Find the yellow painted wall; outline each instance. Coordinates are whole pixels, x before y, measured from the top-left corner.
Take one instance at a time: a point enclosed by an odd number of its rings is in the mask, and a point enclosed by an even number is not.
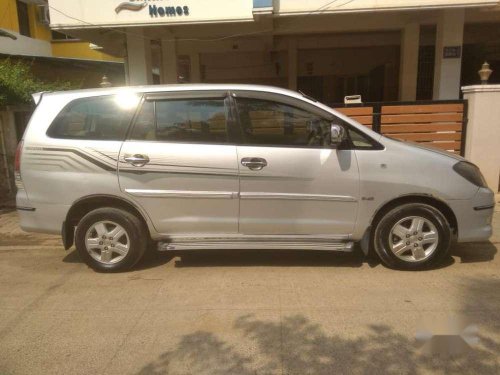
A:
[[[31,37],[35,39],[51,42],[53,56],[80,59],[84,59],[106,61],[116,61],[120,62],[124,59],[114,57],[99,51],[89,49],[89,43],[84,41],[52,41],[51,31],[48,25],[43,24],[39,22],[38,7],[34,4],[28,4],[28,13]],[[19,28],[16,1],[14,0],[0,0],[0,28],[17,32],[19,32]]]
[[[31,37],[37,39],[41,40],[50,41],[51,39],[51,33],[50,29],[47,25],[43,24],[38,21],[38,10],[36,5],[30,4],[28,7],[28,13],[30,29]]]
[[[115,61],[120,62],[124,59],[114,57],[104,53],[97,50],[91,50],[89,47],[89,42],[79,41],[53,41],[52,44],[52,54],[56,57],[77,58],[93,60],[110,61]]]
[[[15,0],[0,0],[0,28],[17,32],[19,31],[18,19],[17,14],[17,9]]]

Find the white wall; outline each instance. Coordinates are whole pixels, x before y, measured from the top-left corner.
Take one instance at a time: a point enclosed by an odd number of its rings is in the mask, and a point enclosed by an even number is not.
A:
[[[135,34],[127,34],[126,38],[127,42],[126,70],[127,80],[128,84],[133,86],[136,85],[145,85],[152,84],[153,80],[152,74],[151,53],[151,44],[150,40],[145,38],[142,30],[137,30]]]
[[[442,7],[465,6],[481,5],[490,4],[494,5],[499,3],[498,0],[468,0],[462,1],[458,0],[360,0],[352,1],[342,0],[338,1],[310,0],[306,1],[302,0],[279,0],[279,14],[282,15],[307,13],[313,11],[321,11],[321,13],[355,11],[399,9],[416,9]]]
[[[478,85],[461,88],[464,93],[464,98],[468,100],[468,121],[466,139],[465,157],[472,162],[479,166],[490,188],[498,192],[500,171],[500,148],[499,144],[500,138],[500,85]]]

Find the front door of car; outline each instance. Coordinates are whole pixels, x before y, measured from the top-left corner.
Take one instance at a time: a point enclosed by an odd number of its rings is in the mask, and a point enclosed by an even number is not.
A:
[[[228,106],[225,92],[204,92],[154,94],[146,95],[136,118],[128,139],[123,143],[119,158],[119,177],[120,187],[123,192],[145,209],[158,232],[171,235],[238,233],[238,172],[236,146],[228,144]]]
[[[346,236],[352,233],[356,219],[359,194],[359,174],[355,151],[347,149],[341,150],[330,147],[330,127],[333,115],[301,100],[278,95],[263,95],[247,92],[237,92],[233,94],[241,129],[241,140],[237,150],[239,163],[240,183],[240,216],[239,229],[241,234],[294,235],[335,235]]]

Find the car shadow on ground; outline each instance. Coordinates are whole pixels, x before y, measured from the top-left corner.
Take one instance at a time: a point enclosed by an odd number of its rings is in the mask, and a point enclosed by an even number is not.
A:
[[[487,242],[472,243],[462,244],[456,244],[452,247],[451,251],[451,255],[460,258],[461,263],[471,263],[488,262],[493,260],[497,254],[497,250],[494,243],[489,241]]]
[[[480,325],[474,339],[458,351],[451,340],[447,347],[432,347],[432,339],[418,343],[416,336],[400,334],[397,322],[390,326],[386,324],[367,323],[363,333],[355,336],[348,334],[349,330],[341,326],[325,327],[302,314],[284,313],[279,320],[261,319],[252,314],[243,314],[228,323],[231,327],[229,335],[207,329],[186,333],[153,360],[144,364],[137,374],[193,373],[198,374],[290,374],[421,374],[425,373],[482,374],[500,374],[500,326],[497,313],[500,309],[500,300],[496,298],[500,289],[500,279],[463,278],[460,314],[474,325]],[[414,325],[416,334],[419,323],[411,321],[404,323]],[[429,332],[437,339],[443,336],[439,333]],[[426,345],[431,345],[430,353],[423,351]],[[439,312],[428,312],[432,318]],[[449,319],[455,316],[456,312],[450,312]]]
[[[299,250],[210,250],[208,251],[190,251],[176,252],[177,259],[175,263],[176,267],[209,267],[213,266],[222,267],[246,267],[259,266],[282,267],[298,267],[311,266],[334,267],[361,267],[366,261],[362,253],[358,252],[348,253],[340,253],[324,251]]]
[[[148,251],[144,256],[142,260],[134,267],[134,271],[138,271],[162,266],[166,264],[172,260],[175,256],[175,254],[167,253],[163,253],[152,251]],[[62,261],[66,263],[84,263],[81,259],[77,252],[75,248],[71,248],[68,252]]]
[[[146,254],[144,259],[133,269],[137,271],[162,266],[174,260],[176,267],[244,267],[264,266],[275,267],[345,267],[358,268],[366,264],[372,268],[382,266],[378,258],[372,254],[365,256],[359,247],[351,253],[345,253],[325,251],[297,250],[200,250],[155,252],[152,248]],[[439,265],[429,270],[445,268],[455,264],[455,258],[459,258],[461,263],[489,262],[493,260],[497,252],[496,247],[491,242],[464,244],[455,244],[450,251],[451,256]],[[73,249],[64,257],[63,262],[70,263],[82,263],[75,249]]]
[[[500,347],[495,336],[480,336],[481,344],[470,348],[466,346],[463,353],[447,356],[427,354],[420,350],[416,339],[401,334],[389,326],[382,324],[373,324],[367,325],[366,333],[361,336],[346,336],[338,326],[329,332],[320,325],[299,314],[284,315],[279,321],[261,320],[250,314],[238,317],[232,323],[233,334],[230,341],[214,332],[206,330],[198,330],[181,337],[174,348],[161,354],[153,361],[144,365],[138,374],[192,373],[197,374],[321,374],[418,374],[422,372],[466,373],[497,374],[498,368],[497,351]]]

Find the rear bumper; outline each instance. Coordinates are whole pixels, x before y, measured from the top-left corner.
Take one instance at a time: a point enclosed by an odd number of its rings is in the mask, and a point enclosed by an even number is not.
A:
[[[34,203],[27,200],[26,193],[20,189],[17,194],[16,201],[17,211],[19,215],[20,222],[20,226],[24,231],[54,234],[61,234],[61,230],[62,224],[65,220],[68,211],[71,206],[56,204],[46,204]]]
[[[492,221],[495,203],[494,194],[490,189],[484,188],[479,188],[477,193],[472,199],[466,200],[452,200],[446,201],[455,214],[457,219],[458,227],[458,233],[457,242],[467,242],[486,241],[492,236]]]

